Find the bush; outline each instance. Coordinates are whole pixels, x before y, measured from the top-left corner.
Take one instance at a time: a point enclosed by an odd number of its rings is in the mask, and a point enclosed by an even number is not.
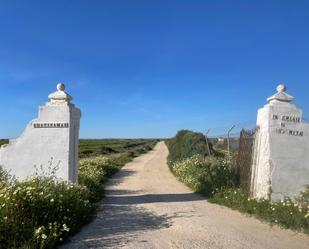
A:
[[[123,166],[128,162],[131,161],[134,156],[129,153],[125,153],[121,155],[107,157],[103,156],[99,156],[81,159],[80,158],[79,165],[78,183],[86,187],[90,190],[91,196],[90,200],[94,202],[99,201],[104,195],[104,189],[103,185],[109,177],[110,177],[114,174]]]
[[[109,146],[102,145],[100,148],[101,155],[102,154],[108,154],[106,155],[116,153],[118,152],[112,148],[108,147]]]
[[[88,157],[92,155],[93,153],[94,155],[94,151],[90,149],[86,149],[79,151],[79,153],[81,158],[86,157]]]
[[[167,141],[166,143],[168,147],[169,151],[168,161],[173,162],[185,159],[189,157],[191,157],[195,155],[207,156],[208,154],[207,146],[205,137],[202,133],[198,133],[187,130],[182,130],[177,133],[176,137]]]
[[[250,198],[249,194],[240,189],[225,189],[215,194],[209,201],[215,203],[229,207],[233,209],[236,209],[244,213],[250,214],[258,218],[274,224],[278,224],[284,227],[296,230],[300,230],[308,234],[309,234],[309,208],[307,204],[309,200],[307,195],[307,199],[302,199],[302,202],[294,202],[288,198],[283,199],[281,202],[272,203],[269,201],[264,199],[258,200]]]
[[[91,201],[98,201],[103,197],[104,191],[102,184],[106,181],[108,177],[118,171],[119,167],[113,160],[107,157],[101,156],[96,156],[98,157],[93,157],[80,160],[79,165],[78,183],[86,187],[90,190],[91,194]]]
[[[133,158],[137,156],[134,152],[126,152],[128,153],[124,153],[120,156],[111,156],[110,159],[113,163],[115,165],[119,167],[121,167],[125,165],[127,163],[131,161],[132,161]]]
[[[57,182],[52,178],[38,177],[20,182],[16,181],[0,189],[0,248],[2,249],[26,247],[34,249],[39,248],[52,248],[60,242],[71,233],[75,232],[86,222],[90,220],[95,211],[95,206],[89,202],[90,194],[89,190],[78,185],[66,182]]]
[[[170,165],[170,169],[176,176],[179,180],[183,182],[192,189],[197,192],[210,196],[221,189],[227,187],[233,187],[235,182],[235,176],[231,168],[230,162],[226,159],[218,159],[211,157],[204,158],[204,157],[197,155],[171,164]]]

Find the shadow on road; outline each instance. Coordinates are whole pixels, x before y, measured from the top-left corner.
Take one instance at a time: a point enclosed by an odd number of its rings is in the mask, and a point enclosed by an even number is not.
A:
[[[113,176],[113,177],[108,180],[108,182],[107,186],[112,185],[114,186],[119,184],[123,182],[126,178],[127,177],[131,176],[137,173],[135,172],[137,171],[127,169],[123,169],[119,171]]]
[[[190,202],[195,201],[206,200],[206,198],[197,194],[193,193],[173,194],[156,194],[136,195],[132,195],[131,196],[129,190],[127,193],[128,195],[122,195],[120,194],[125,194],[127,192],[126,191],[117,190],[114,192],[113,190],[109,190],[107,193],[108,198],[104,200],[104,204],[130,205],[138,204],[153,203],[158,203],[162,202],[166,203],[173,202]],[[113,196],[116,195],[118,196]]]
[[[169,228],[172,224],[172,219],[178,215],[176,214],[172,216],[162,215],[158,215],[148,211],[144,208],[132,205],[104,205],[103,209],[93,223],[89,227],[85,227],[82,232],[75,237],[71,244],[65,245],[61,248],[66,249],[73,248],[77,249],[96,248],[119,248],[136,239],[138,235],[150,230],[156,230],[162,228]]]

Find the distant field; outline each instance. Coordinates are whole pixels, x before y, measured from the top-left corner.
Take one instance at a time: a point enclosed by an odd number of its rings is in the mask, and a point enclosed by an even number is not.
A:
[[[79,157],[82,158],[93,156],[102,155],[113,155],[126,153],[136,156],[145,152],[154,147],[154,145],[160,140],[156,139],[80,139],[79,144]],[[10,141],[7,139],[0,139],[0,146],[8,143]]]
[[[156,139],[81,139],[79,142],[79,157],[81,158],[99,155],[113,155],[126,153],[136,156],[145,152],[154,147],[154,145],[160,140]]]

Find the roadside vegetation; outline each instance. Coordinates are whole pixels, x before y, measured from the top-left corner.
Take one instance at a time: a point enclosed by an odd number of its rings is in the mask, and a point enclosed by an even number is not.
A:
[[[293,200],[289,198],[285,198],[278,202],[273,203],[269,201],[264,199],[258,200],[251,198],[249,194],[240,188],[236,188],[224,189],[216,193],[213,197],[209,199],[210,202],[215,203],[226,206],[244,213],[252,215],[255,217],[270,223],[273,224],[277,224],[282,227],[301,231],[305,233],[309,234],[309,210],[308,203],[309,187],[307,186],[303,192],[297,197]]]
[[[230,166],[228,161],[224,158],[206,157],[206,158],[200,155],[196,155],[170,164],[170,168],[172,172],[176,175],[179,180],[183,182],[192,189],[196,192],[207,195],[207,196],[211,196],[221,189],[228,187],[233,187],[235,181],[233,172]]]
[[[80,146],[87,151],[87,143],[93,152],[87,158],[84,153],[80,162],[78,183],[74,184],[57,180],[54,174],[55,169],[51,169],[51,173],[44,176],[35,176],[23,181],[18,181],[12,177],[0,167],[0,249],[51,249],[62,243],[67,237],[77,232],[82,226],[90,221],[95,215],[97,208],[96,202],[103,198],[104,194],[104,183],[125,164],[130,161],[135,157],[152,149],[158,140],[117,140],[87,140],[81,142]],[[103,148],[114,148],[116,152],[107,153],[99,150]]]
[[[133,157],[130,157],[126,155],[119,155],[110,157],[104,156],[98,156],[80,159],[78,180],[79,184],[85,186],[90,190],[91,193],[90,200],[95,202],[100,200],[104,195],[104,191],[103,184],[124,165],[128,162],[132,160]]]
[[[8,144],[9,140],[7,139],[0,139],[0,147],[5,144]]]
[[[211,144],[207,145],[206,140],[202,134],[184,130],[178,132],[175,137],[166,141],[167,146],[169,149],[168,164],[170,169],[175,176],[193,190],[208,197],[210,202],[226,206],[239,211],[256,217],[272,224],[277,224],[283,227],[301,231],[305,233],[309,234],[309,186],[293,200],[289,198],[285,198],[279,202],[273,203],[265,199],[257,200],[251,198],[247,189],[242,188],[239,181],[239,177],[234,169],[236,169],[235,160],[233,160],[233,156],[229,157],[221,150]],[[208,152],[209,145],[211,156]]]

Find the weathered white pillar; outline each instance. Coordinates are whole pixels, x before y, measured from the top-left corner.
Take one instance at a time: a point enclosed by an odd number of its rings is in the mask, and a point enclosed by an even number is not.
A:
[[[36,168],[41,168],[45,174],[51,172],[51,168],[57,167],[56,176],[61,179],[74,182],[77,180],[78,166],[78,147],[79,131],[81,112],[71,103],[72,97],[66,93],[64,84],[57,84],[57,91],[49,95],[49,101],[43,106],[39,108],[39,113],[38,117],[30,122],[21,136],[15,140],[10,140],[10,144],[0,147],[0,164],[13,175],[20,179],[24,179],[37,173],[42,174],[41,169],[37,172]]]
[[[268,103],[258,111],[257,123],[258,129],[256,134],[253,157],[253,161],[251,183],[251,192],[253,197],[270,199],[274,201],[279,200],[286,196],[293,198],[302,190],[306,184],[309,184],[309,125],[302,122],[302,111],[292,104],[293,97],[286,93],[286,87],[280,84],[277,88],[277,93],[268,98]]]

